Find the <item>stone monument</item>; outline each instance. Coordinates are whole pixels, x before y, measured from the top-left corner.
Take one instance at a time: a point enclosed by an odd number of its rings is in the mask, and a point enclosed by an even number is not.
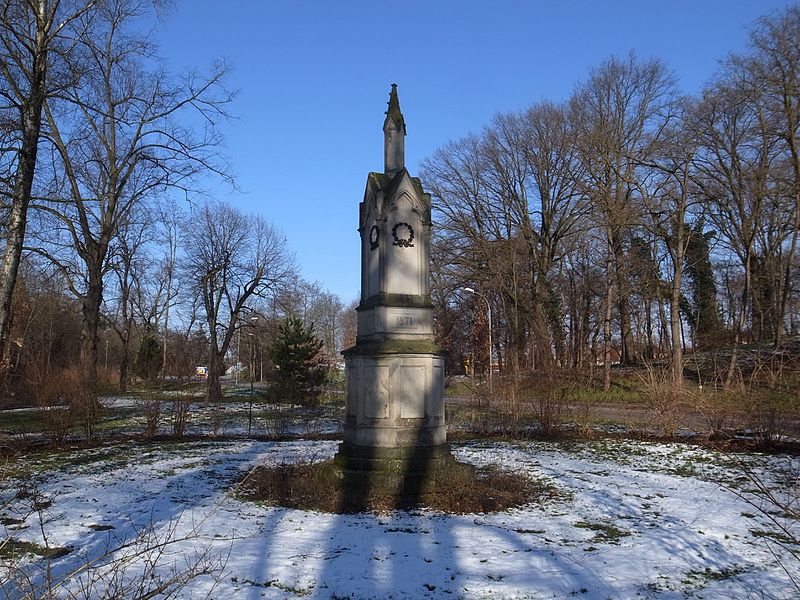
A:
[[[384,172],[369,173],[363,200],[360,204],[358,231],[361,239],[361,294],[358,315],[356,344],[345,351],[347,389],[344,437],[335,462],[349,475],[365,474],[374,485],[400,493],[426,488],[431,476],[454,462],[447,445],[444,406],[444,354],[434,341],[430,281],[431,200],[418,179],[411,176],[404,165],[404,142],[406,127],[398,99],[397,86],[393,83],[384,124]]]

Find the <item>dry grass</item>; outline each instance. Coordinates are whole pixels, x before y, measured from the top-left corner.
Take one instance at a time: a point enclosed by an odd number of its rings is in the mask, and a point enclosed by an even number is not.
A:
[[[237,494],[240,498],[269,505],[340,514],[359,512],[385,512],[393,510],[425,508],[444,513],[457,514],[498,512],[525,505],[538,503],[558,496],[558,491],[551,484],[499,469],[474,469],[460,464],[436,474],[435,491],[411,496],[389,494],[375,486],[354,484],[341,474],[332,461],[318,463],[303,462],[269,467],[256,467],[238,485]]]

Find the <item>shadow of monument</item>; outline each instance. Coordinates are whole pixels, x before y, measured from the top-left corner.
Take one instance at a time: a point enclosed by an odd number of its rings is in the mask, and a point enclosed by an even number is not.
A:
[[[362,446],[342,441],[334,461],[335,476],[339,479],[340,487],[339,513],[356,513],[380,510],[406,510],[425,507],[432,496],[451,492],[450,479],[466,476],[472,477],[475,471],[473,466],[457,462],[451,452],[449,444],[432,445],[430,431],[421,428],[407,430],[410,439],[406,445],[395,447]]]

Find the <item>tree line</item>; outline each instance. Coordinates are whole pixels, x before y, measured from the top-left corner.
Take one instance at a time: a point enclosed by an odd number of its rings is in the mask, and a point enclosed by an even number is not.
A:
[[[433,292],[439,342],[451,351],[450,371],[499,369],[518,377],[526,370],[601,368],[607,388],[613,361],[630,364],[667,359],[675,383],[682,381],[685,349],[734,348],[720,378],[729,382],[736,372],[736,348],[745,340],[780,344],[786,335],[796,335],[800,318],[798,236],[800,229],[800,81],[800,8],[793,6],[756,22],[746,51],[723,59],[719,72],[696,97],[681,93],[675,77],[661,60],[629,56],[612,58],[592,69],[566,102],[540,102],[523,111],[498,115],[483,131],[443,146],[423,163],[422,178],[434,201]],[[291,316],[314,325],[330,363],[355,339],[355,315],[334,295],[300,278],[284,237],[269,221],[203,197],[202,182],[211,175],[236,187],[223,154],[220,127],[227,120],[235,94],[226,87],[227,64],[175,75],[165,69],[146,31],[164,5],[156,0],[0,0],[0,198],[2,202],[3,256],[0,265],[0,374],[6,396],[42,396],[46,384],[71,372],[81,388],[90,389],[113,369],[118,387],[126,389],[132,374],[187,379],[199,364],[209,367],[208,398],[220,398],[219,376],[230,363],[269,361],[268,342],[278,338],[280,322]]]
[[[612,362],[633,365],[664,359],[670,365],[674,384],[683,381],[684,351],[726,346],[734,349],[719,377],[726,384],[737,374],[737,346],[746,341],[780,344],[786,335],[796,335],[800,323],[798,237],[800,229],[800,7],[794,5],[757,21],[751,28],[747,50],[722,59],[719,71],[695,97],[681,92],[675,76],[661,60],[630,55],[610,58],[591,70],[565,102],[540,101],[523,111],[497,115],[482,131],[443,146],[423,163],[422,179],[433,197],[436,238],[434,245],[434,290],[439,334],[456,370],[472,358],[475,372],[487,372],[490,364],[516,376],[528,369],[603,367],[605,387],[609,387]],[[487,343],[489,303],[493,322],[491,358]]]
[[[330,356],[340,348],[342,306],[338,298],[299,278],[293,256],[281,232],[263,217],[246,214],[226,203],[206,199],[202,183],[212,176],[236,188],[222,150],[221,125],[227,121],[235,94],[225,86],[229,66],[221,62],[207,68],[174,75],[165,68],[147,32],[166,4],[157,0],[0,0],[0,198],[2,202],[3,254],[0,266],[0,373],[6,397],[41,396],[48,382],[72,377],[80,388],[91,390],[113,367],[119,388],[125,390],[132,375],[188,378],[199,364],[209,368],[208,399],[221,399],[219,376],[242,352],[242,329],[251,328],[262,338],[287,317],[303,318],[304,327],[314,322]],[[252,330],[244,335],[244,346],[253,346]]]

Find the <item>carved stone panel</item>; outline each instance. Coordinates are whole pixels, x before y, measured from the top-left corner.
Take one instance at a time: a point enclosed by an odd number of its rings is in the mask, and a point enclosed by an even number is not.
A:
[[[391,392],[393,396],[393,400],[399,408],[400,418],[425,418],[425,408],[427,373],[424,365],[416,364],[403,364],[397,368],[392,379]]]
[[[363,389],[364,399],[364,416],[368,419],[384,419],[389,417],[389,395],[387,390],[389,383],[390,367],[386,364],[375,363],[371,361],[364,364],[363,368],[364,376],[364,385]]]

